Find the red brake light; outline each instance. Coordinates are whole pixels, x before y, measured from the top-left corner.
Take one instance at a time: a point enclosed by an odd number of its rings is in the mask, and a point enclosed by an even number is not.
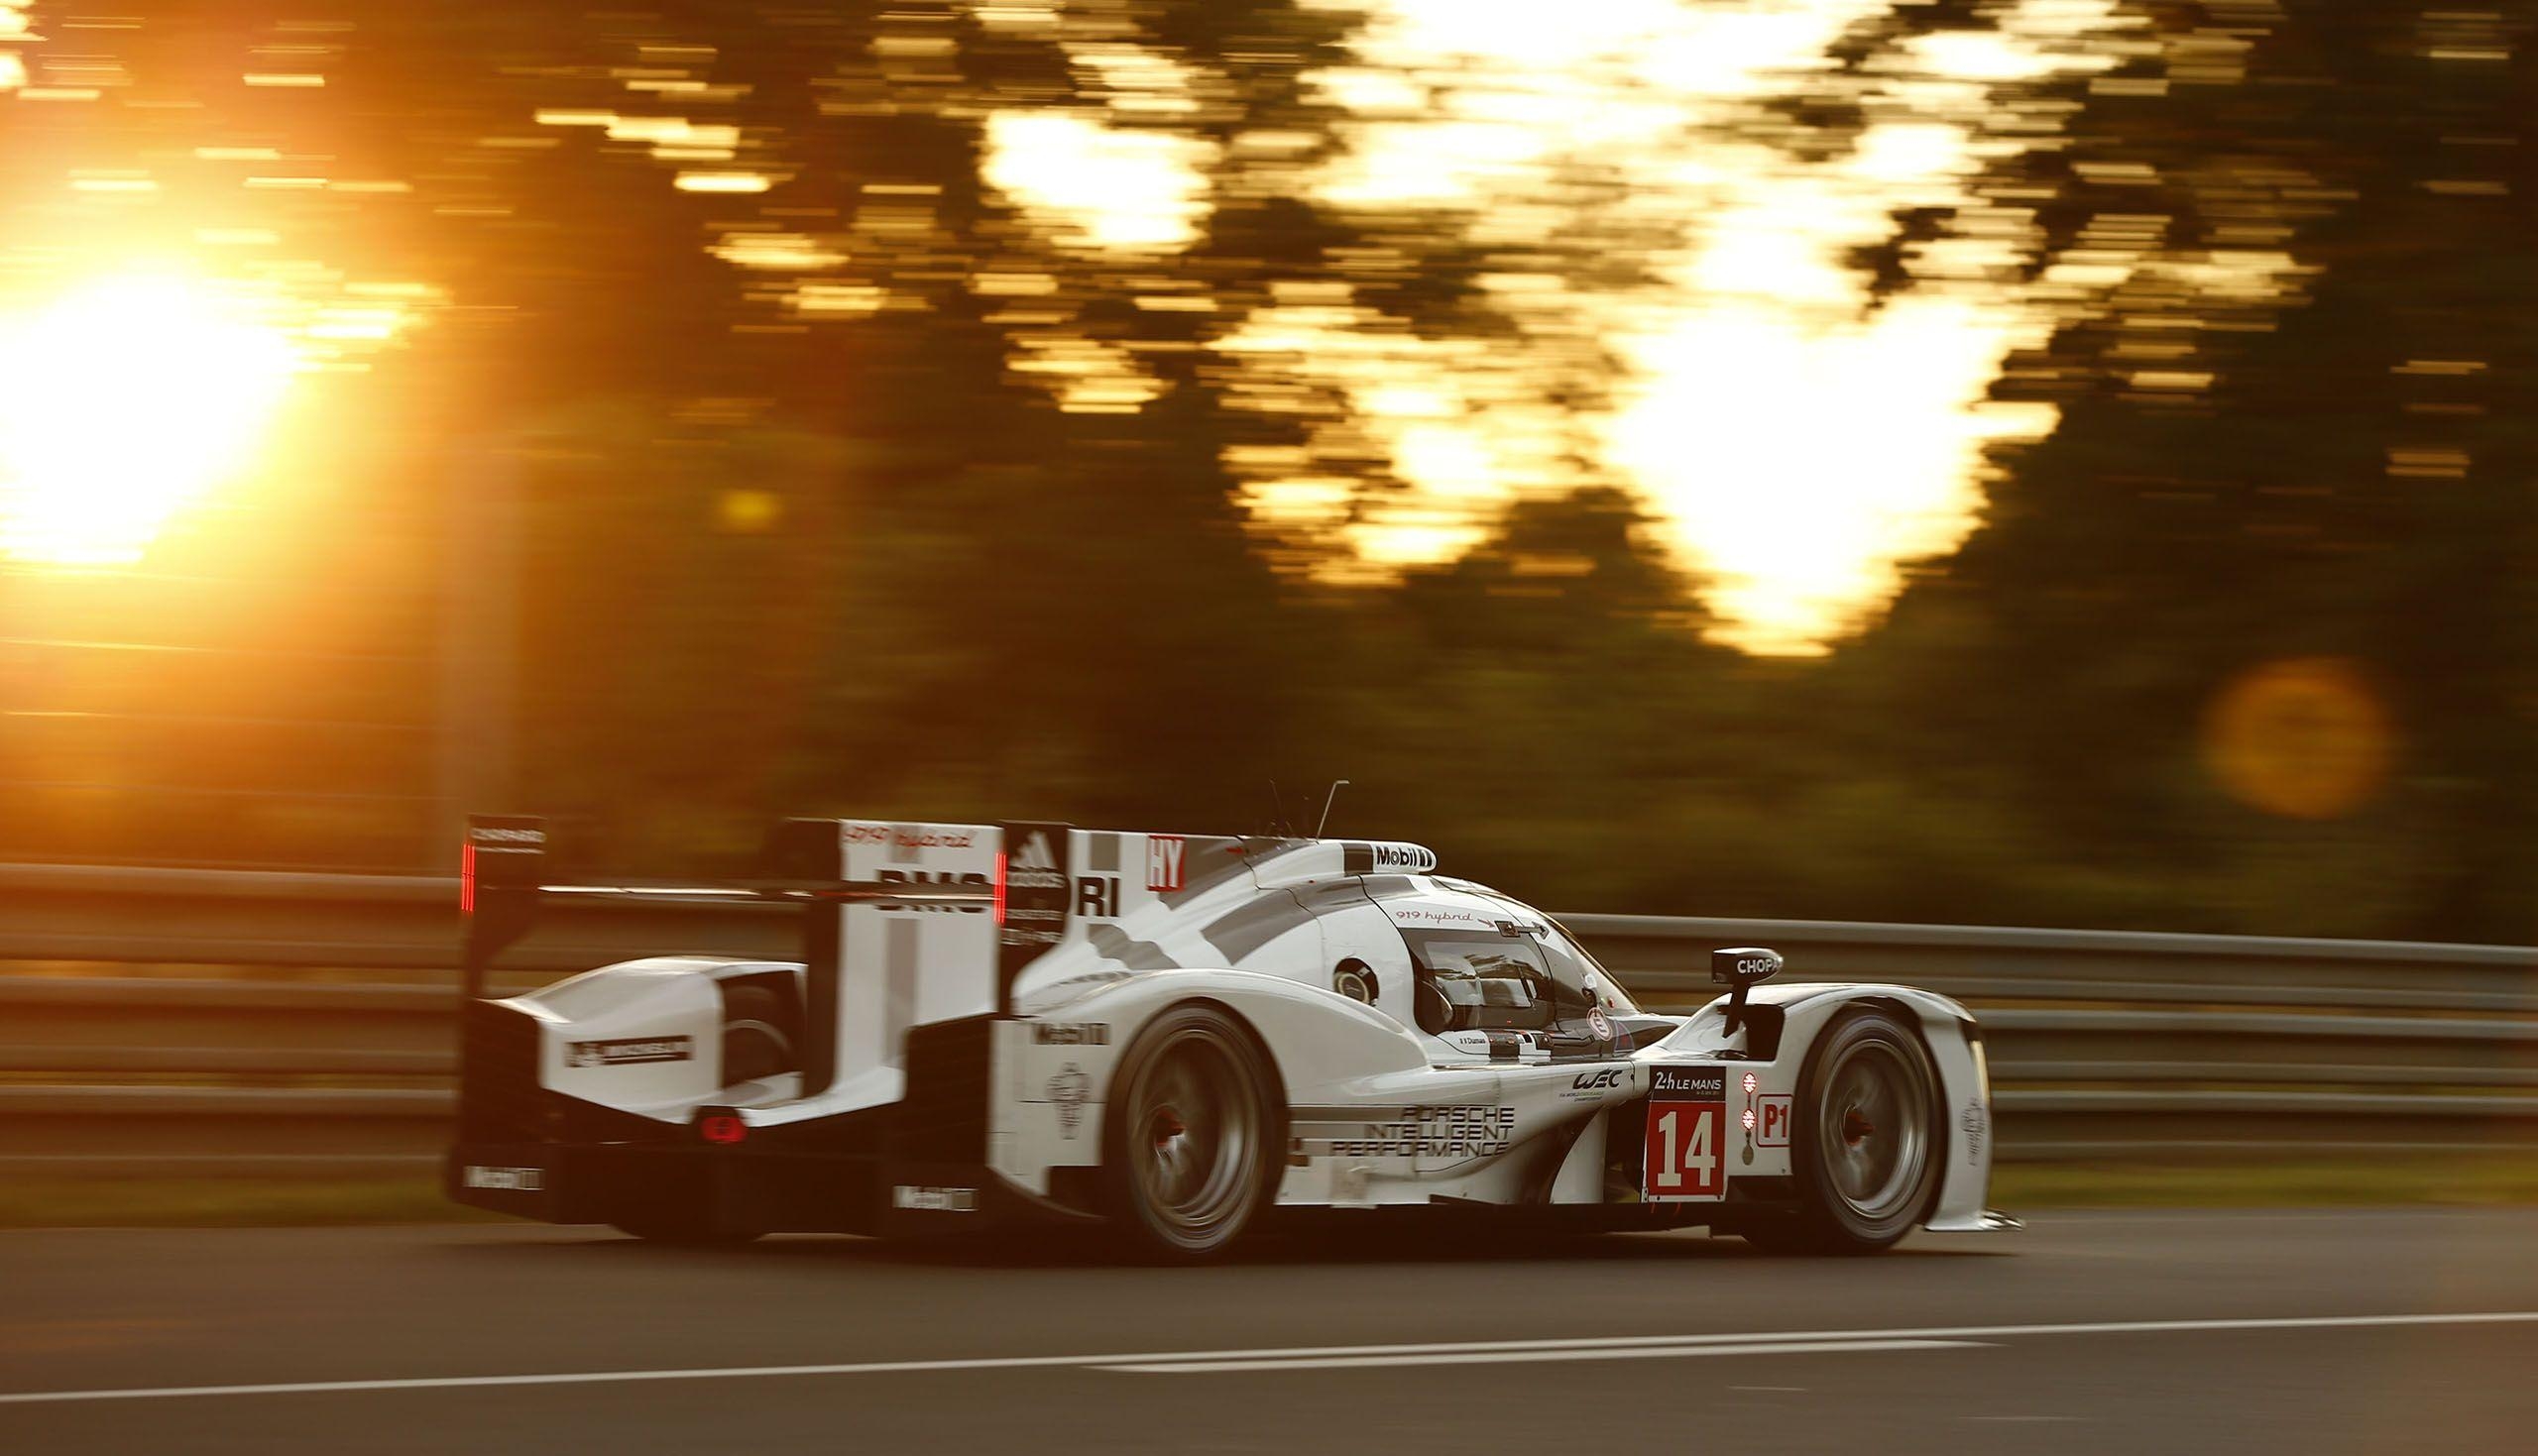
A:
[[[462,844],[462,856],[459,907],[463,915],[472,915],[475,910],[476,866],[476,845],[470,841]]]
[[[1007,886],[1007,855],[999,850],[994,857],[994,875],[992,889],[993,923],[1000,927],[1005,923]]]
[[[719,1145],[736,1145],[746,1140],[748,1125],[737,1114],[723,1113],[703,1116],[698,1123],[700,1134],[707,1142]]]

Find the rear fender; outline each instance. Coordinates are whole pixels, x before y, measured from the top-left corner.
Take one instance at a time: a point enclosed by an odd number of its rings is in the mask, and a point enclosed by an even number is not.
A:
[[[994,1090],[989,1109],[989,1164],[997,1174],[1033,1194],[1049,1193],[1051,1169],[1098,1165],[1101,1122],[1120,1058],[1150,1021],[1172,1007],[1195,1001],[1220,1005],[1252,1031],[1271,1059],[1284,1106],[1345,1104],[1380,1098],[1382,1085],[1391,1078],[1430,1074],[1424,1050],[1411,1032],[1381,1012],[1324,989],[1279,976],[1229,969],[1177,969],[1129,975],[1068,1000],[1045,1014],[995,1024]]]
[[[544,1088],[593,1104],[668,1122],[684,1122],[694,1108],[726,1091],[722,1063],[724,1007],[719,982],[737,975],[797,968],[786,964],[689,956],[659,956],[618,963],[588,971],[506,1002],[526,1012],[539,1023],[539,1081]]]

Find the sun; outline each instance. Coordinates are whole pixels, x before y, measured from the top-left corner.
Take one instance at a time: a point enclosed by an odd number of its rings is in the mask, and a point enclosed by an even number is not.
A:
[[[63,566],[109,566],[139,560],[174,515],[243,468],[288,388],[300,358],[287,331],[262,321],[205,281],[175,276],[134,275],[99,280],[71,290],[34,313],[0,322],[0,557]]]

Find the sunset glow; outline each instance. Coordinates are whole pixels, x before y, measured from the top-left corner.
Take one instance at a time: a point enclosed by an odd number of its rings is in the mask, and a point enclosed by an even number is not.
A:
[[[2050,272],[2039,289],[2002,266],[2030,218],[1993,208],[1982,239],[1953,238],[1921,249],[1903,287],[1877,297],[1852,255],[1886,241],[1896,215],[1915,209],[1975,216],[1989,205],[1967,189],[1980,152],[2050,144],[2049,129],[2012,141],[1976,130],[1998,87],[2111,64],[2099,42],[2125,25],[2111,0],[2029,0],[2006,10],[1997,34],[1929,38],[1898,68],[1855,81],[1868,124],[1848,152],[1810,160],[1739,135],[1740,109],[1834,65],[1830,52],[1853,24],[1884,10],[1883,0],[1770,0],[1752,5],[1687,7],[1665,0],[1591,0],[1546,28],[1533,10],[1462,0],[1381,0],[1354,46],[1359,61],[1311,78],[1353,117],[1313,188],[1333,206],[1428,208],[1478,246],[1552,246],[1568,213],[1541,204],[1572,159],[1588,159],[1623,182],[1630,220],[1679,239],[1649,283],[1556,293],[1521,276],[1488,280],[1529,339],[1524,347],[1478,353],[1442,348],[1332,297],[1254,313],[1218,346],[1250,367],[1344,394],[1356,408],[1332,442],[1341,459],[1372,439],[1408,491],[1365,502],[1331,494],[1326,464],[1308,451],[1284,474],[1253,473],[1244,500],[1264,527],[1314,536],[1334,552],[1316,569],[1330,579],[1369,579],[1472,550],[1507,503],[1612,482],[1636,491],[1665,544],[1700,585],[1722,639],[1756,653],[1813,654],[1863,624],[1898,591],[1904,563],[1953,551],[1980,518],[1987,444],[2050,432],[2051,408],[1994,406],[1988,394],[2012,352],[2047,338],[2079,288],[2119,285],[2132,266],[2112,259],[2093,282]],[[1010,116],[990,128],[986,179],[1080,247],[1170,251],[1193,243],[1206,219],[1205,158],[1167,135],[1071,118]],[[1578,403],[1578,339],[1603,339],[1620,371],[1601,406]],[[1099,64],[1105,78],[1146,73],[1112,54]]]
[[[139,559],[173,516],[246,464],[288,386],[299,358],[287,332],[253,318],[201,282],[174,277],[130,276],[89,283],[25,316],[0,323],[0,556],[60,565],[110,565]]]

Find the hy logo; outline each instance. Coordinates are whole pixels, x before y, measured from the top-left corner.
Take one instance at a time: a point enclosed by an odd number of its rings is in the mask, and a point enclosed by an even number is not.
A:
[[[1058,1105],[1062,1136],[1072,1141],[1077,1137],[1082,1117],[1082,1109],[1089,1096],[1090,1077],[1071,1062],[1062,1071],[1051,1078],[1047,1087],[1049,1098]]]
[[[1056,862],[1044,834],[1035,831],[1029,838],[1014,861],[1014,868],[1028,870],[1055,870]]]
[[[1147,889],[1152,892],[1169,893],[1184,890],[1186,881],[1186,839],[1178,836],[1149,836],[1147,840]]]

